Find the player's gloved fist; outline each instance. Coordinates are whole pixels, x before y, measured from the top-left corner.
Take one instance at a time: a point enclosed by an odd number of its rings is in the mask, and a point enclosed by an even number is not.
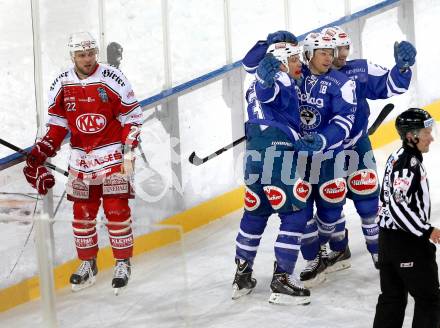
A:
[[[264,58],[260,62],[256,70],[256,75],[257,81],[261,83],[265,88],[271,87],[274,83],[274,79],[276,74],[280,69],[281,62],[275,58],[272,54],[266,54]]]
[[[39,166],[35,168],[34,167],[24,166],[23,172],[27,181],[31,186],[37,190],[40,195],[44,195],[47,194],[48,190],[55,185],[55,180],[54,176],[50,173],[48,171],[44,166]]]
[[[56,152],[53,145],[53,141],[49,138],[45,137],[36,143],[32,149],[27,155],[26,162],[27,166],[31,167],[36,168],[42,165],[48,157],[54,156]]]
[[[394,56],[396,64],[396,66],[400,69],[406,69],[414,65],[417,52],[415,48],[411,43],[407,41],[403,41],[399,43],[396,41],[394,45]]]
[[[276,32],[268,34],[267,39],[267,44],[270,45],[274,43],[282,42],[286,42],[296,44],[298,44],[298,41],[295,35],[290,32],[281,30]]]
[[[297,152],[304,151],[310,152],[321,151],[325,146],[325,140],[323,136],[319,134],[310,134],[306,135],[302,138],[296,141],[293,146],[294,148]]]

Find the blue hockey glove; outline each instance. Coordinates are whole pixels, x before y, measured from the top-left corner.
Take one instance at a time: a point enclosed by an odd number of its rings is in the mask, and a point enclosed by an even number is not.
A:
[[[282,42],[286,42],[296,44],[298,44],[298,41],[295,35],[290,32],[281,30],[276,32],[268,34],[267,39],[267,44],[270,45],[274,43]]]
[[[310,152],[321,151],[325,146],[325,140],[323,136],[319,134],[308,134],[310,135],[306,135],[302,138],[296,141],[293,146],[294,148],[297,152],[304,151]]]
[[[256,77],[258,81],[262,84],[264,88],[272,87],[274,83],[274,78],[276,74],[280,69],[281,62],[275,58],[272,54],[266,54],[264,58],[260,62],[256,70]]]
[[[403,70],[409,68],[409,67],[414,65],[417,52],[415,48],[410,42],[404,41],[403,41],[399,43],[396,41],[394,45],[394,54],[396,65],[399,69]]]

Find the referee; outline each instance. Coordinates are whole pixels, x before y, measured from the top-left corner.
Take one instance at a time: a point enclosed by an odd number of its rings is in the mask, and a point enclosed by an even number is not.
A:
[[[423,159],[422,153],[428,153],[430,144],[434,140],[432,135],[433,119],[427,111],[417,108],[410,108],[398,116],[396,120],[396,128],[403,142],[402,147],[390,156],[387,162],[381,191],[378,222],[380,227],[379,238],[379,264],[381,293],[378,298],[373,328],[393,328],[402,327],[407,301],[408,293],[414,298],[415,304],[412,328],[440,328],[440,295],[435,243],[440,243],[440,230],[430,225],[430,197],[426,170],[422,163]]]

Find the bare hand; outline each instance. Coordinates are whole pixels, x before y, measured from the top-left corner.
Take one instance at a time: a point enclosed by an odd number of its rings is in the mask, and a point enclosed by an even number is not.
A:
[[[440,230],[438,228],[434,228],[432,232],[431,231],[430,240],[433,242],[437,244],[440,244]]]

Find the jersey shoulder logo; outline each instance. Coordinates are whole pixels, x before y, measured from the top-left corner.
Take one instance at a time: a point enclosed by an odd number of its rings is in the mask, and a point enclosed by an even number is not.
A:
[[[94,114],[86,113],[88,114],[83,114],[77,117],[76,122],[76,126],[78,130],[84,133],[89,134],[97,133],[103,130],[106,126],[107,120],[105,116],[101,114]]]
[[[98,93],[98,94],[100,98],[103,103],[107,103],[108,101],[108,96],[104,88],[100,87],[97,89]]]

